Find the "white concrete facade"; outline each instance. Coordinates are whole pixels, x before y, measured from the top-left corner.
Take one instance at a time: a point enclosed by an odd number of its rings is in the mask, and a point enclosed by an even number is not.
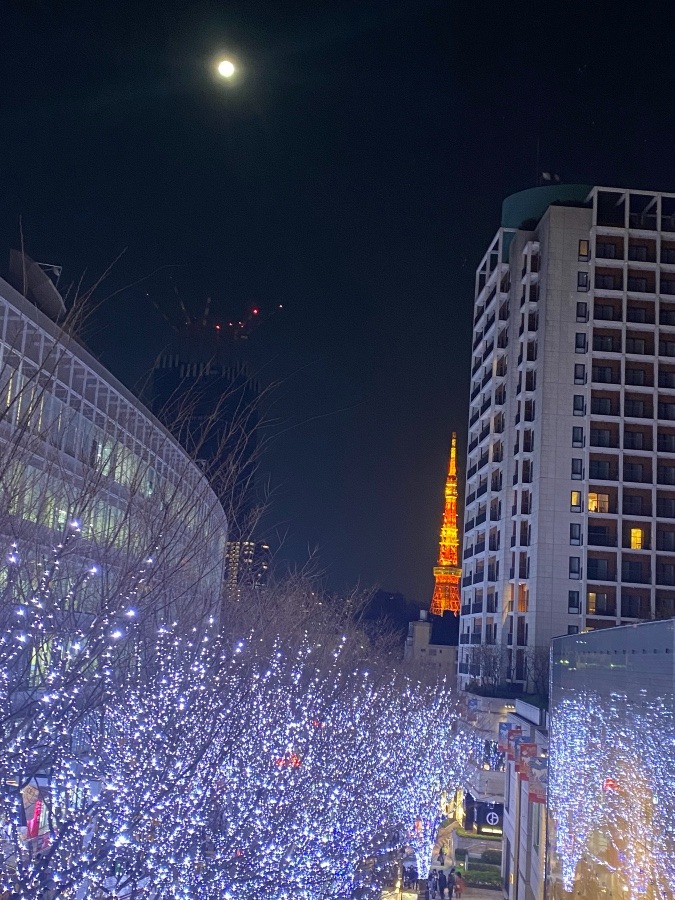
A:
[[[552,636],[673,615],[675,603],[675,195],[579,186],[574,200],[570,186],[562,186],[563,203],[556,203],[555,188],[545,187],[514,196],[537,211],[533,218],[501,227],[477,270],[467,466],[459,665],[460,684],[466,685],[472,678],[510,680],[536,690],[537,666],[543,668]]]
[[[428,620],[426,611],[421,611],[419,620],[410,622],[404,648],[404,658],[406,662],[422,666],[427,670],[447,678],[450,686],[454,686],[456,682],[457,664],[457,646],[432,643],[432,622]]]

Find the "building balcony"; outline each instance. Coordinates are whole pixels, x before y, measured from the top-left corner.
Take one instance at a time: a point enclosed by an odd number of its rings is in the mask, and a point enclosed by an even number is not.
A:
[[[467,772],[466,790],[479,802],[489,802],[502,803],[504,799],[504,772],[480,769],[476,764],[470,763]]]

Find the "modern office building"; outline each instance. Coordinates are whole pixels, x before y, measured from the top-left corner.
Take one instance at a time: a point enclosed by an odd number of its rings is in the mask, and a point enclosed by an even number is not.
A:
[[[674,615],[675,609],[675,194],[573,185],[550,185],[518,193],[504,200],[501,225],[476,273],[463,557],[459,674],[461,685],[497,670],[500,678],[524,687],[545,670],[551,637]]]
[[[49,277],[26,266],[26,297],[0,279],[0,539],[3,543],[0,590],[10,590],[16,602],[33,598],[38,584],[59,549],[58,577],[52,578],[53,590],[63,590],[64,602],[75,612],[94,613],[119,593],[140,605],[153,591],[161,597],[165,616],[219,610],[228,522],[220,502],[199,467],[170,434],[136,398],[92,357],[63,324],[65,308]],[[162,565],[161,582],[147,573],[154,563]]]
[[[553,641],[550,718],[548,797],[549,826],[546,897],[556,900],[581,897],[591,900],[622,897],[655,900],[675,895],[675,809],[672,775],[675,764],[674,694],[675,690],[675,619],[558,638]]]

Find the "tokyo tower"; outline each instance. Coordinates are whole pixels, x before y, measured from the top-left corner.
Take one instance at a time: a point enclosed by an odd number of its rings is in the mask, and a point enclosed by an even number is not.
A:
[[[445,488],[445,504],[440,536],[438,563],[434,568],[435,585],[430,608],[430,614],[441,615],[448,610],[457,616],[460,611],[460,589],[461,569],[458,564],[457,486],[456,447],[456,433],[452,437],[449,467]]]

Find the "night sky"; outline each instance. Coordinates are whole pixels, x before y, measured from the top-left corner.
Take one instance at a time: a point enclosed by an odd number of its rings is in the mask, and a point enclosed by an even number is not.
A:
[[[0,264],[18,241],[20,216],[27,250],[38,261],[64,265],[61,287],[81,278],[89,285],[124,251],[97,294],[102,304],[86,338],[107,366],[130,385],[137,384],[169,337],[159,308],[174,316],[178,295],[196,312],[211,295],[214,311],[226,318],[257,304],[264,310],[285,306],[254,335],[263,380],[278,381],[260,479],[272,488],[265,526],[282,559],[299,564],[316,548],[330,588],[378,585],[429,602],[451,431],[465,444],[474,270],[498,224],[502,197],[536,184],[537,164],[565,180],[675,191],[673,30],[667,4],[515,4],[382,0],[360,2],[108,0],[5,0],[0,15]],[[228,84],[214,76],[214,61],[228,55],[241,66],[241,77]]]

